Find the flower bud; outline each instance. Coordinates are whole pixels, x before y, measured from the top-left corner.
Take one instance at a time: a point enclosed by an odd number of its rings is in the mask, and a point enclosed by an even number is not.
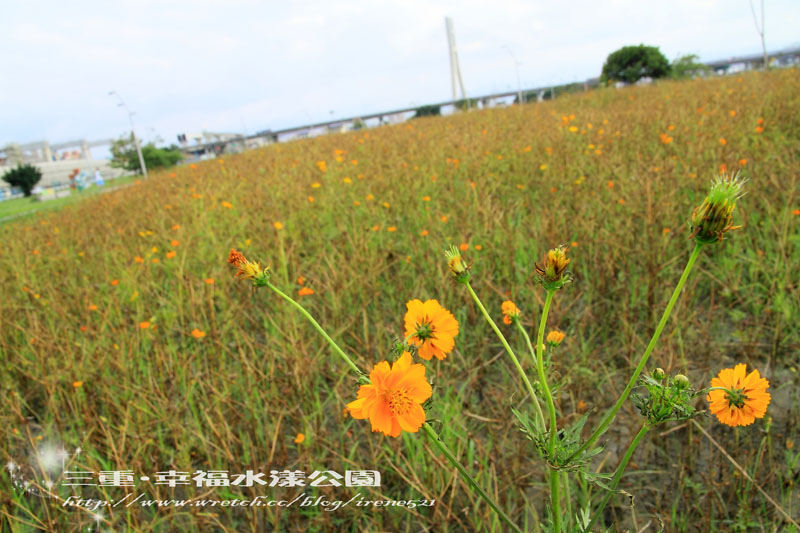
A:
[[[535,271],[537,279],[547,290],[552,290],[559,289],[571,280],[570,276],[565,270],[570,261],[566,256],[566,246],[562,245],[557,248],[552,249],[548,251],[541,265],[535,263]]]
[[[738,198],[742,196],[742,189],[746,180],[739,178],[739,173],[731,175],[721,175],[715,179],[709,192],[702,204],[694,209],[692,213],[690,225],[692,232],[691,236],[699,243],[708,244],[721,241],[726,231],[738,229],[742,226],[733,226],[733,214]]]
[[[256,262],[251,262],[240,252],[231,248],[227,262],[237,268],[236,278],[248,279],[252,280],[254,286],[259,287],[266,286],[270,276],[269,267],[263,268]]]
[[[676,374],[673,380],[676,386],[680,389],[684,389],[689,387],[689,380],[686,375],[680,374]]]
[[[449,268],[452,276],[457,282],[465,283],[469,281],[470,276],[469,272],[470,266],[465,263],[458,248],[452,246],[444,252],[447,259]]]
[[[652,375],[653,379],[657,380],[658,381],[662,381],[665,377],[665,372],[662,368],[658,367],[653,371]]]

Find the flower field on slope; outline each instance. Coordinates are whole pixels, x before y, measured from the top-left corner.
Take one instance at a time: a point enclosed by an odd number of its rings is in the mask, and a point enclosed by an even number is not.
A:
[[[425,363],[433,391],[427,417],[446,441],[469,442],[453,451],[516,522],[533,531],[545,514],[544,471],[510,413],[524,395],[499,343],[466,294],[450,281],[442,250],[454,243],[472,265],[472,283],[498,323],[503,300],[514,300],[527,327],[534,326],[543,295],[533,287],[534,263],[551,247],[567,242],[575,280],[550,310],[550,323],[567,334],[551,363],[557,380],[555,400],[564,418],[601,415],[614,400],[647,340],[691,247],[687,218],[721,168],[750,178],[736,221],[744,226],[700,259],[650,364],[688,375],[696,387],[705,387],[721,368],[745,362],[770,380],[772,400],[766,417],[744,432],[704,419],[700,422],[757,483],[794,516],[798,517],[800,300],[800,75],[796,69],[571,95],[549,102],[421,119],[394,126],[279,144],[158,174],[131,187],[0,228],[0,315],[2,461],[23,464],[43,442],[83,449],[70,467],[85,471],[132,470],[138,475],[167,470],[222,470],[381,471],[381,487],[358,489],[368,499],[436,499],[436,506],[411,509],[348,507],[339,509],[107,508],[99,524],[91,513],[62,506],[57,499],[16,492],[7,470],[0,474],[3,529],[76,529],[97,526],[142,530],[389,530],[482,531],[503,526],[419,435],[384,436],[345,412],[359,387],[312,329],[280,299],[235,282],[225,261],[232,247],[272,270],[272,283],[299,300],[365,370],[384,360],[393,342],[403,337],[407,301],[437,299],[459,322],[454,352]],[[666,427],[638,450],[621,488],[635,496],[634,513],[622,498],[607,511],[622,529],[662,521],[668,531],[776,529],[782,520],[758,493],[692,425]],[[134,487],[91,487],[79,492],[85,497],[117,498],[133,490],[156,498],[290,496],[298,489],[281,487],[167,488],[143,480]],[[601,442],[606,445],[594,467],[611,471],[634,433],[637,416],[629,403]],[[598,500],[603,491],[574,479],[573,501]],[[350,487],[318,487],[306,493],[347,500],[355,493]],[[51,492],[65,499],[71,488],[56,485]]]

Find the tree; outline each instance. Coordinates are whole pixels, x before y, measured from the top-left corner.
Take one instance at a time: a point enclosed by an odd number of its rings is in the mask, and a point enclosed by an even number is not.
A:
[[[412,118],[418,118],[428,116],[437,116],[441,114],[441,110],[439,105],[424,105],[417,108],[415,114]]]
[[[10,170],[3,175],[3,180],[13,187],[16,187],[22,190],[25,197],[30,197],[32,189],[42,179],[42,173],[38,168],[30,164],[18,164],[16,168]]]
[[[699,56],[695,54],[690,54],[686,55],[680,56],[673,61],[670,67],[670,77],[677,79],[681,79],[690,78],[696,75],[703,75],[708,73],[711,69],[703,63],[698,62]]]
[[[140,166],[138,155],[133,140],[130,136],[124,136],[113,142],[111,147],[112,159],[111,166],[119,168],[123,168],[130,171],[140,171]],[[158,148],[153,143],[149,143],[141,148],[143,158],[148,169],[162,168],[172,166],[180,162],[183,156],[177,146],[173,145],[168,148]]]
[[[670,65],[667,59],[657,47],[641,45],[635,46],[626,46],[610,54],[605,63],[602,70],[601,81],[622,81],[628,83],[634,83],[644,77],[656,79],[668,75],[670,71]]]

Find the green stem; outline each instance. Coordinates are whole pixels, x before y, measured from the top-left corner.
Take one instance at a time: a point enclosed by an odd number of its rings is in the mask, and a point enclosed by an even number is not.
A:
[[[639,443],[644,436],[651,428],[650,424],[645,422],[630,444],[623,457],[616,471],[609,488],[610,488],[595,513],[591,521],[585,531],[590,531],[594,524],[601,515],[605,507],[612,496],[616,494],[616,488],[629,461]]]
[[[634,387],[650,356],[668,320],[672,310],[682,290],[702,247],[701,243],[696,243],[688,261],[649,343],[626,387],[618,400],[605,416],[598,427],[584,444],[568,458],[567,462],[571,461],[593,444],[603,434],[614,418]]]
[[[552,394],[547,382],[543,364],[544,334],[548,313],[556,290],[548,290],[539,325],[537,337],[537,353],[536,360],[539,379],[546,398],[549,416],[549,438],[547,450],[550,460],[554,462],[554,455],[557,430],[556,412]],[[550,475],[551,503],[554,533],[559,533],[561,529],[561,514],[559,492],[559,471],[551,468]]]
[[[323,329],[317,321],[312,317],[310,313],[306,310],[292,298],[281,291],[271,283],[267,282],[266,286],[270,288],[280,296],[291,304],[308,320],[327,341],[338,355],[340,355],[343,359],[359,378],[367,379],[365,374],[360,370],[350,358]]]
[[[534,365],[536,365],[537,359],[536,355],[529,336],[517,318],[513,319],[516,324],[518,329],[526,341],[530,353],[533,360]],[[545,424],[544,417],[541,408],[538,401],[534,402],[537,409],[541,429],[544,430]]]
[[[441,439],[434,429],[426,422],[422,427],[431,440],[447,458],[454,467],[460,472],[462,476],[468,483],[489,505],[498,515],[504,521],[516,532],[521,533],[521,529],[517,526],[493,500],[477,482],[465,469],[458,461],[454,455]]]
[[[531,383],[519,362],[517,357],[505,338],[483,305],[481,301],[471,286],[468,281],[464,283],[473,299],[487,321],[494,331],[512,360],[526,387],[530,395],[533,402],[537,407],[540,419],[541,428],[544,429],[544,420],[538,400]]]

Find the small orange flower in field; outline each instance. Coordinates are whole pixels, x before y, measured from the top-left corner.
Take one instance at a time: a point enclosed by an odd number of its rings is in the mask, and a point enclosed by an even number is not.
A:
[[[378,225],[376,225],[371,228],[371,229],[373,232],[377,232],[380,228],[380,226]]]
[[[757,119],[757,123],[758,125],[762,125],[764,123],[764,119],[760,117],[760,118]]]
[[[729,114],[731,117],[735,117],[736,116],[736,112],[735,110],[731,110],[730,109]]]
[[[431,201],[431,197],[429,196],[424,196],[422,199],[427,202]]]
[[[316,165],[321,172],[326,172],[327,168],[326,162],[322,160],[316,162]]]
[[[81,326],[79,327],[81,328],[79,328],[81,332],[86,332],[88,328],[86,327],[88,326],[83,325]]]
[[[448,222],[448,216],[446,215],[442,215],[440,218],[441,222],[446,223]]]
[[[170,174],[171,179],[172,178],[175,178],[176,176],[176,172],[175,174],[174,172]]]
[[[763,132],[764,130],[765,129],[761,126],[757,126],[755,129],[755,132],[759,134]]]
[[[168,259],[170,259],[176,256],[176,252],[174,251],[171,251],[167,252],[165,257]]]
[[[98,309],[98,306],[94,304],[90,304],[88,307],[88,308],[90,311],[94,311]]]
[[[72,386],[76,389],[81,388],[83,384],[83,381],[74,381],[72,384]]]
[[[721,423],[734,427],[739,426],[746,426],[752,424],[756,418],[761,418],[765,415],[767,407],[771,399],[771,395],[766,391],[769,386],[768,380],[760,376],[758,370],[753,370],[750,374],[746,374],[746,364],[737,364],[733,369],[729,368],[721,370],[718,376],[711,380],[711,387],[716,389],[710,391],[706,399],[710,404],[709,409],[711,413],[715,414]]]
[[[546,340],[550,345],[555,346],[559,345],[563,341],[565,337],[564,333],[558,330],[552,329],[554,330],[550,330],[546,337]]]
[[[115,279],[111,281],[111,285],[113,286],[117,286],[119,283],[120,282],[116,279]]]
[[[227,201],[222,201],[221,204],[224,207],[228,209],[232,209],[233,207],[232,203],[231,203]]]
[[[177,230],[180,229],[181,226],[177,224],[175,225],[173,225],[171,229],[173,230]]]
[[[738,161],[738,163],[741,167],[742,165],[742,167],[747,165],[747,159],[745,158],[743,158]]]
[[[387,227],[387,232],[393,232],[397,231],[397,228],[394,226],[389,226],[391,227]]]
[[[478,251],[481,251],[483,247],[481,247],[483,246],[478,244],[478,245],[473,246],[475,247],[473,248]]]
[[[322,186],[319,182],[316,182],[312,183],[311,187],[317,189],[315,188],[320,188]]]
[[[214,279],[212,278],[207,278],[204,280],[206,284],[213,285],[214,283]]]
[[[570,243],[571,247],[578,247],[579,245],[579,243],[574,241]]]
[[[370,194],[367,194],[365,198],[368,201],[370,201],[374,199],[374,195]]]
[[[157,258],[154,258],[150,261],[153,263],[158,263],[161,261]]]
[[[198,168],[196,164],[192,163],[190,164],[190,168],[195,169],[197,169]]]
[[[171,246],[175,247],[179,246],[180,242],[176,240],[172,240],[170,243]]]
[[[295,438],[294,441],[294,443],[299,444],[303,443],[305,440],[305,435],[302,433],[298,433]]]
[[[311,295],[314,294],[314,290],[308,287],[302,287],[302,288],[298,290],[298,295],[301,296]]]
[[[724,146],[728,143],[727,142],[725,138],[720,138],[719,141],[720,144]]]
[[[585,402],[586,401],[580,400],[577,405],[577,410],[581,412],[585,410],[587,407],[587,403]]]
[[[618,201],[618,202],[620,205],[624,205],[626,203],[624,198],[620,198]]]
[[[358,206],[360,206],[360,202],[356,200],[356,201],[353,202],[353,205],[357,207]]]
[[[613,189],[614,185],[614,183],[613,181],[609,181],[607,182],[607,186],[609,189]]]
[[[308,202],[310,203],[314,203],[315,200],[314,197],[309,195],[307,198]]]
[[[721,164],[719,168],[721,174],[727,171],[727,166],[724,162],[723,164]]]
[[[398,437],[402,431],[417,432],[425,421],[427,415],[421,405],[432,396],[432,388],[425,378],[425,367],[421,364],[412,364],[412,355],[408,352],[404,352],[399,359],[390,366],[387,361],[379,362],[370,373],[370,384],[360,386],[357,399],[346,406],[353,418],[370,420],[373,432],[382,432],[387,436]]]
[[[800,209],[796,209],[794,210],[793,211],[793,215],[800,215]]]
[[[140,264],[144,263],[145,259],[140,256],[136,256],[134,259],[135,262]]]
[[[409,343],[416,346],[418,355],[425,360],[429,360],[434,356],[438,359],[444,359],[447,353],[451,352],[455,346],[454,337],[458,335],[458,323],[453,315],[434,299],[423,302],[417,298],[407,302],[407,312],[404,317],[405,333]]]
[[[383,207],[388,208],[390,207],[390,204],[388,202],[384,202],[382,203]]]
[[[273,227],[277,230],[279,230],[283,229],[284,226],[283,225],[280,221],[277,221],[273,223]]]
[[[297,283],[300,285],[304,285],[305,284],[305,280],[304,276],[299,276],[297,279]]]
[[[465,251],[469,250],[470,247],[468,243],[462,243],[458,246],[461,251]]]
[[[143,321],[139,323],[139,328],[143,330],[149,328],[151,324],[147,321]]]
[[[512,324],[512,319],[520,316],[520,311],[516,305],[510,300],[507,300],[501,303],[501,310],[503,314],[503,322],[508,325]]]
[[[429,233],[429,231],[427,230],[423,230],[420,232],[420,236],[427,236]]]
[[[202,338],[206,336],[205,332],[196,328],[194,328],[191,333],[191,334],[194,338],[198,339]]]
[[[666,227],[665,226],[662,230],[662,234],[664,235],[668,235],[670,232],[671,231],[670,228]]]
[[[549,167],[545,164],[541,164],[539,167],[539,169],[543,171],[547,169]]]

